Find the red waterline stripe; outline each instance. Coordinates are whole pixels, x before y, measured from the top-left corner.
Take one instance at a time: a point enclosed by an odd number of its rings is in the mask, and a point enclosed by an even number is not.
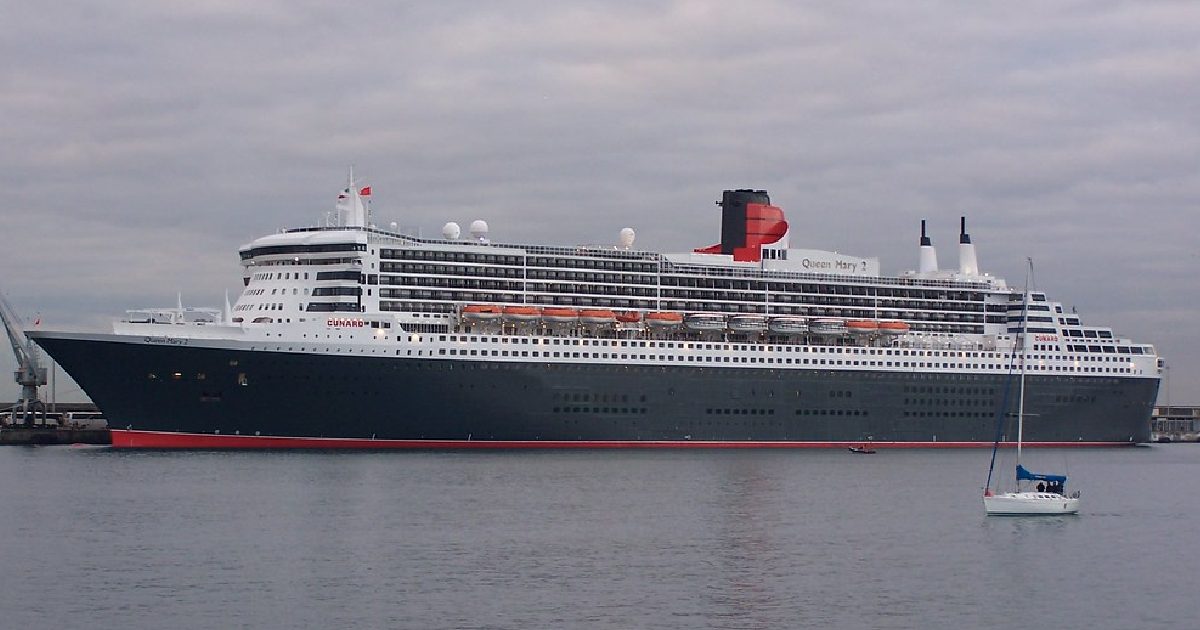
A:
[[[843,448],[867,444],[874,448],[902,449],[925,448],[991,448],[991,442],[967,442],[923,441],[919,442],[855,441],[664,441],[598,440],[578,441],[556,440],[536,441],[488,440],[412,440],[224,435],[164,432],[114,429],[110,431],[113,448],[176,449],[629,449],[652,448],[683,449],[764,449]],[[1025,447],[1110,447],[1133,445],[1121,442],[1035,442],[1025,443]],[[1016,445],[1004,443],[1002,447],[1010,448]]]

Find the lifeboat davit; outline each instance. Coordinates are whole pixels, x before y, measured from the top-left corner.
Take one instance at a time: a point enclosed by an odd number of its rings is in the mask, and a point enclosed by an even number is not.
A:
[[[583,309],[579,311],[579,319],[582,323],[589,324],[609,324],[617,321],[617,316],[613,311],[601,309]]]
[[[551,323],[572,323],[578,321],[579,315],[579,311],[573,308],[547,307],[542,310],[542,317],[544,321]]]
[[[726,319],[724,315],[711,313],[697,313],[686,316],[686,327],[691,330],[700,331],[715,331],[724,330],[726,323]]]
[[[461,311],[463,318],[472,321],[494,321],[502,316],[502,308],[496,305],[476,304],[470,304],[463,307]]]
[[[676,312],[650,312],[645,314],[644,319],[647,324],[654,327],[667,328],[676,327],[682,324],[683,318],[681,314]]]
[[[615,313],[615,317],[618,322],[625,323],[636,323],[641,321],[642,319],[641,313],[636,311],[622,311]]]
[[[541,309],[531,306],[504,306],[502,315],[505,320],[515,322],[525,322],[536,321],[541,315]]]
[[[802,317],[789,317],[785,316],[772,318],[769,322],[768,329],[773,333],[787,335],[802,334],[808,331],[809,327],[806,319]]]
[[[745,333],[760,333],[767,330],[768,323],[766,317],[758,315],[735,315],[730,317],[728,326],[731,331]]]
[[[876,333],[879,328],[879,324],[876,320],[861,319],[856,320],[849,320],[845,322],[845,329],[852,334],[859,335],[868,335]]]
[[[881,321],[878,326],[879,332],[886,335],[901,335],[909,332],[910,326],[906,322],[900,321]]]
[[[847,329],[845,324],[842,320],[829,318],[819,318],[811,321],[809,328],[811,333],[821,336],[837,336],[845,333]]]

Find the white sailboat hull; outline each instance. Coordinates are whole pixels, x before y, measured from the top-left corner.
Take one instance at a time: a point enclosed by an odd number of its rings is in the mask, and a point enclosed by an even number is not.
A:
[[[1077,514],[1079,510],[1079,493],[1075,492],[1070,497],[1062,493],[1068,478],[1064,475],[1038,475],[1031,473],[1021,465],[1023,430],[1026,390],[1027,353],[1032,347],[1026,334],[1022,333],[1020,343],[1024,350],[1020,356],[1020,383],[1017,411],[1016,486],[1013,492],[993,493],[990,487],[991,475],[989,471],[989,486],[983,495],[986,515],[1060,515]],[[1028,286],[1032,273],[1032,259],[1028,259],[1029,266],[1026,278],[1026,286],[1021,307],[1021,322],[1028,322],[1030,294]],[[1031,486],[1022,485],[1022,481],[1028,482],[1039,481],[1038,491],[1025,490]],[[1000,434],[999,429],[992,456],[994,465]],[[1012,358],[1017,358],[1015,345]],[[1048,488],[1056,491],[1046,492]]]
[[[984,495],[984,504],[987,515],[1051,515],[1074,514],[1078,513],[1080,501],[1079,497],[1068,497],[1052,493],[1038,492],[1011,492]]]

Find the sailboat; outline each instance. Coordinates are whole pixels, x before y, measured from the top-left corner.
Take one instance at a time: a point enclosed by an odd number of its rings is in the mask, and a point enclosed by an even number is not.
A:
[[[992,464],[989,468],[988,480],[983,499],[986,515],[1053,515],[1076,514],[1079,510],[1080,500],[1078,490],[1068,497],[1066,490],[1067,477],[1063,475],[1041,474],[1028,471],[1021,463],[1022,451],[1027,347],[1025,343],[1028,318],[1029,287],[1027,282],[1022,308],[1020,381],[1017,418],[1016,473],[1016,486],[1014,490],[1005,492],[994,492],[991,487],[992,474],[1000,438],[998,429],[992,453]],[[1032,271],[1032,259],[1028,263]]]

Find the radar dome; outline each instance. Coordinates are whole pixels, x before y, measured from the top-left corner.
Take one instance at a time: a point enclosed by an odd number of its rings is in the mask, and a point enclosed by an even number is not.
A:
[[[470,226],[470,234],[476,239],[482,239],[486,237],[489,228],[487,222],[483,220],[474,220]]]
[[[636,236],[634,229],[627,227],[620,230],[619,240],[621,247],[628,250],[634,243]]]
[[[442,229],[442,235],[447,240],[454,240],[458,239],[461,233],[460,226],[454,222],[447,222]]]
[[[388,225],[390,225],[390,229],[392,232],[396,232],[398,228],[398,223],[394,221],[393,221]]]

